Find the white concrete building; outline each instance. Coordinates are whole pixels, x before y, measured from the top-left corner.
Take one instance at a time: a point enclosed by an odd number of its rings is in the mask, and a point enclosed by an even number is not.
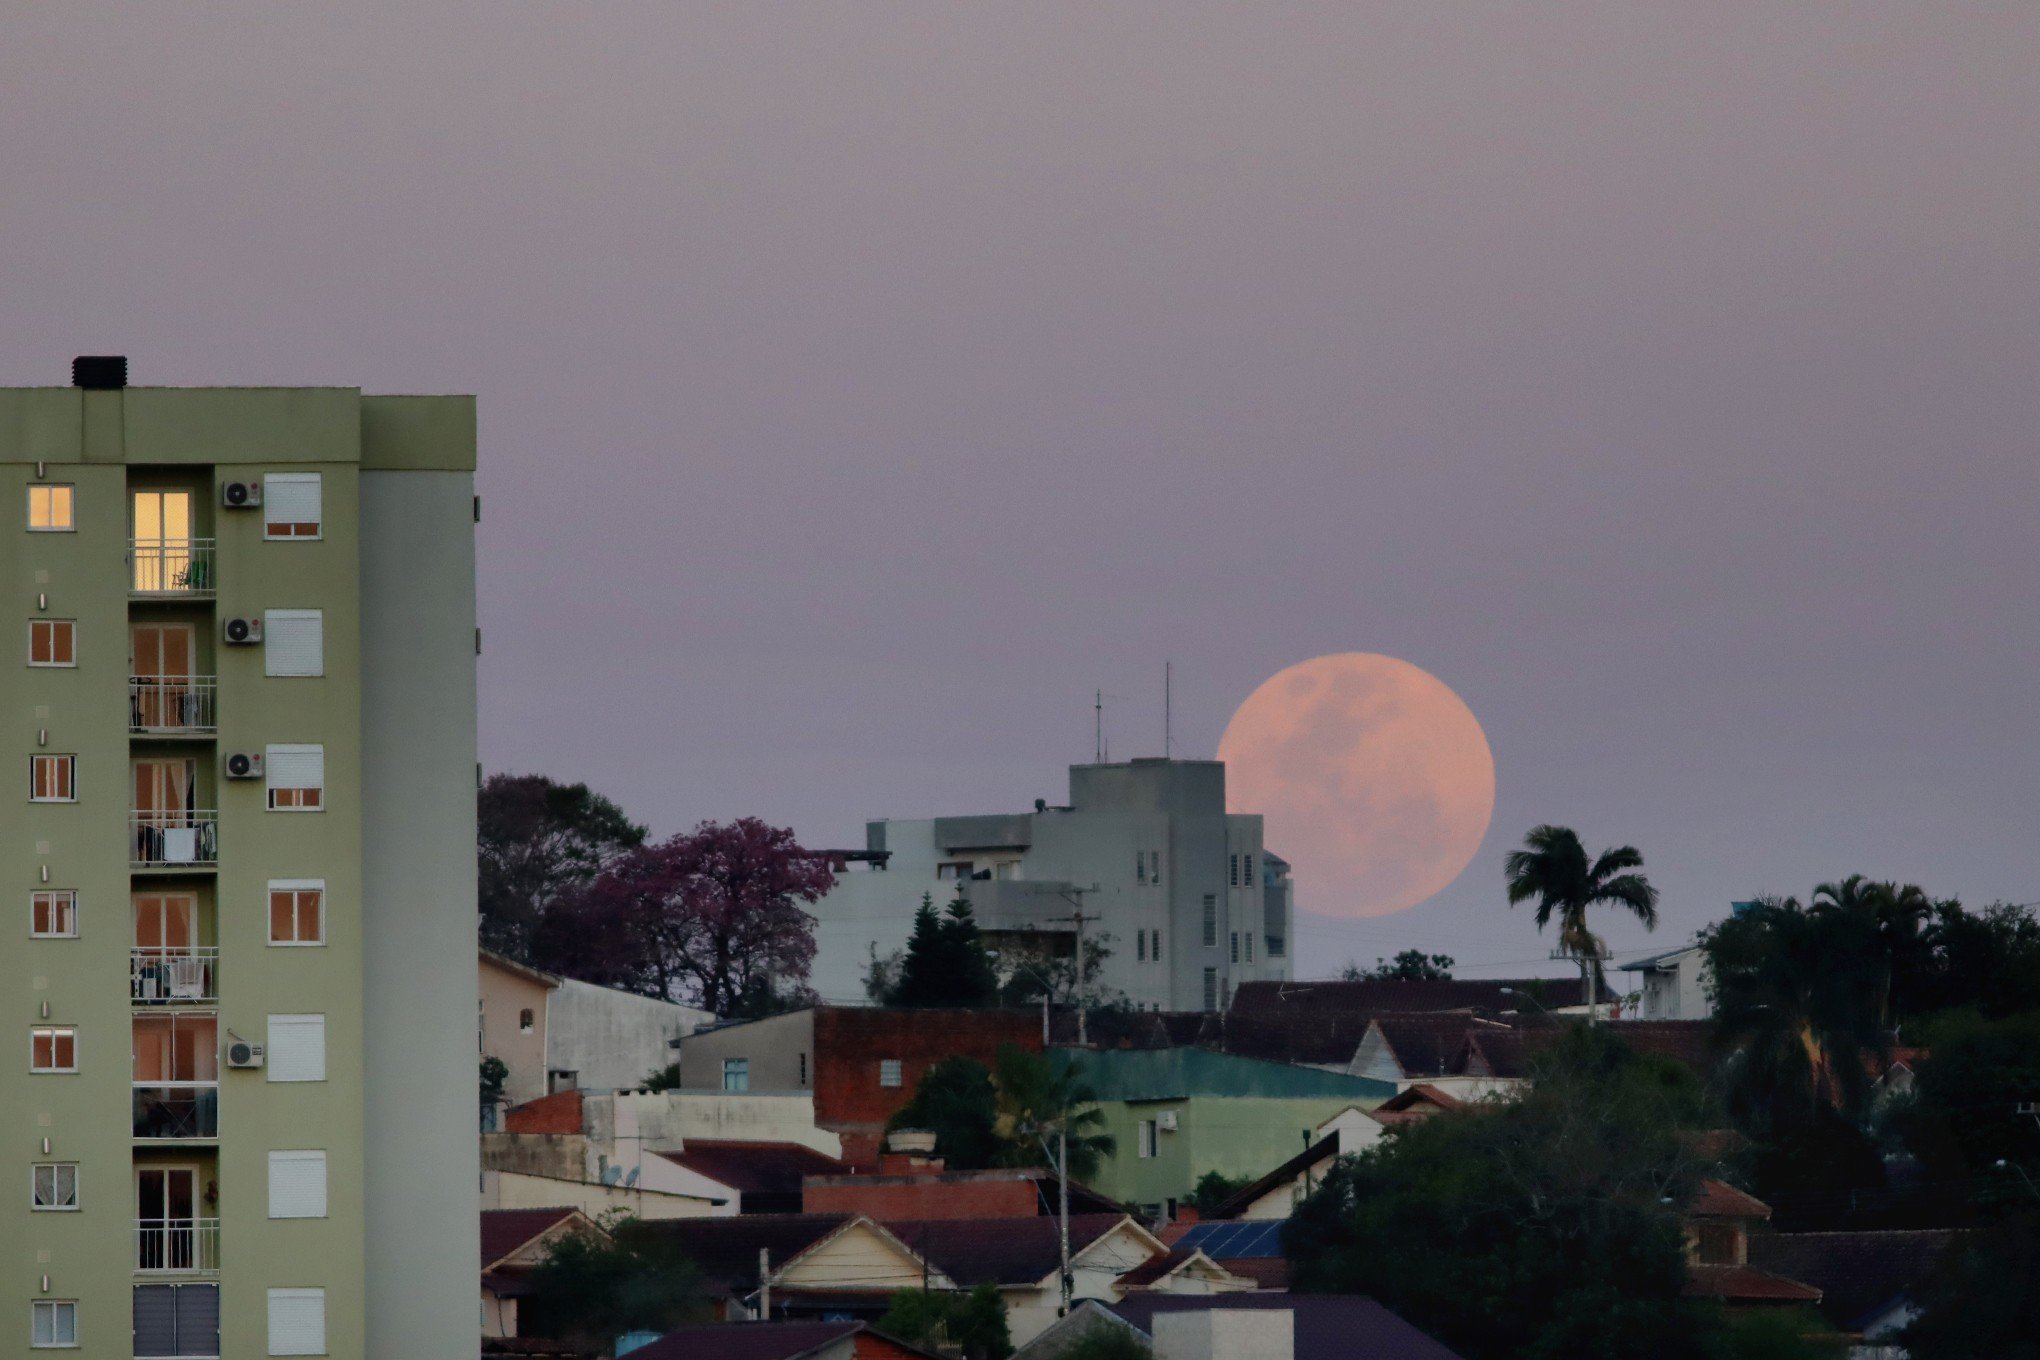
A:
[[[1087,942],[1106,941],[1110,955],[1092,990],[1101,997],[1122,995],[1144,1010],[1221,1010],[1239,982],[1290,979],[1289,941],[1294,908],[1287,864],[1264,850],[1262,817],[1227,813],[1222,762],[1157,759],[1070,767],[1069,804],[1057,807],[1038,800],[1032,813],[871,822],[867,828],[868,860],[840,875],[835,889],[812,909],[819,922],[812,985],[830,1001],[862,1001],[870,961],[904,948],[924,893],[942,907],[962,888],[980,925],[1003,952],[1049,951],[1065,957],[1075,949],[1078,912]]]
[[[1697,941],[1673,950],[1620,964],[1618,970],[1640,975],[1639,1002],[1633,1010],[1624,1010],[1625,1018],[1640,1020],[1692,1020],[1709,1018],[1713,1012],[1709,992],[1710,976],[1705,953]]]

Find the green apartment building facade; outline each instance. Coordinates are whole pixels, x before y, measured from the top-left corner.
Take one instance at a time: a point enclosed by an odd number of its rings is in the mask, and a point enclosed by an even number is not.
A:
[[[81,373],[86,387],[0,389],[7,598],[22,656],[4,665],[16,787],[0,801],[11,901],[0,895],[0,983],[22,1061],[0,1065],[0,1133],[12,1165],[0,1197],[0,1356],[71,1352],[95,1357],[472,1356],[475,1342],[476,1159],[472,998],[475,786],[474,407],[470,397],[373,397],[352,389],[126,388],[123,364]]]

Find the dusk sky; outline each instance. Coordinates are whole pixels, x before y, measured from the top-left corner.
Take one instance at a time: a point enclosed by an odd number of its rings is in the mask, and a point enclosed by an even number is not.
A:
[[[661,831],[749,813],[794,826],[809,843],[861,843],[866,818],[1017,810],[1065,795],[1065,766],[1092,754],[1092,691],[1103,687],[1113,756],[1160,754],[1163,661],[1174,661],[1176,752],[1209,757],[1236,706],[1276,671],[1326,652],[1382,652],[1435,674],[1476,714],[1494,754],[1496,811],[1470,867],[1434,899],[1390,917],[1299,925],[1301,974],[1417,945],[1489,974],[1522,970],[1552,945],[1503,904],[1501,858],[1538,821],[1644,850],[1673,943],[1741,898],[1863,870],[1976,902],[2040,900],[2040,529],[2040,5],[1580,4],[406,4],[11,5],[0,47],[0,238],[8,247],[0,384],[64,384],[74,353],[128,353],[136,384],[332,384],[480,397],[483,749],[488,766],[587,780]],[[1618,952],[1655,944],[1636,924],[1601,921]]]

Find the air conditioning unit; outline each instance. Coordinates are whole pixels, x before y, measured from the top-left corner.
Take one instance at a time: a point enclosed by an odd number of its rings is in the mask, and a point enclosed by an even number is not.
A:
[[[1160,1132],[1174,1132],[1178,1130],[1178,1112],[1174,1110],[1167,1110],[1159,1113],[1157,1120],[1157,1127]]]
[[[263,622],[259,617],[241,618],[228,618],[223,625],[223,640],[231,645],[260,645],[263,640]]]
[[[226,1065],[230,1068],[241,1069],[260,1069],[264,1064],[264,1050],[262,1046],[241,1039],[230,1031],[225,1054]]]
[[[225,774],[230,779],[260,779],[264,773],[264,758],[261,753],[245,752],[237,752],[227,755],[224,764]]]
[[[228,481],[221,486],[221,502],[226,509],[259,507],[263,501],[263,488],[260,482]]]

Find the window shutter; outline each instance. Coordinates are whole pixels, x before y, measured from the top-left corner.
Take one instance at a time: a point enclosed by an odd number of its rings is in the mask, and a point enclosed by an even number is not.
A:
[[[176,1311],[178,1350],[175,1354],[197,1357],[219,1356],[219,1291],[217,1285],[177,1285]]]
[[[293,1288],[273,1288],[268,1291],[268,1353],[272,1356],[323,1355],[325,1351],[325,1291],[321,1289]]]
[[[132,1355],[139,1357],[165,1357],[198,1353],[184,1350],[178,1345],[178,1303],[176,1286],[146,1285],[133,1287],[132,1305],[134,1341]]]
[[[320,523],[322,516],[322,487],[320,474],[289,474],[271,473],[264,478],[264,501],[266,524],[273,526]]]
[[[275,609],[266,611],[263,646],[266,676],[323,676],[323,612],[318,610]]]
[[[269,745],[265,754],[265,776],[268,786],[274,788],[323,788],[324,754],[322,745]]]
[[[327,1154],[323,1151],[270,1151],[269,1156],[269,1217],[273,1219],[294,1218],[324,1218],[327,1214]]]
[[[272,1082],[308,1082],[325,1080],[325,1015],[272,1015],[268,1017],[266,1061],[268,1080]]]

